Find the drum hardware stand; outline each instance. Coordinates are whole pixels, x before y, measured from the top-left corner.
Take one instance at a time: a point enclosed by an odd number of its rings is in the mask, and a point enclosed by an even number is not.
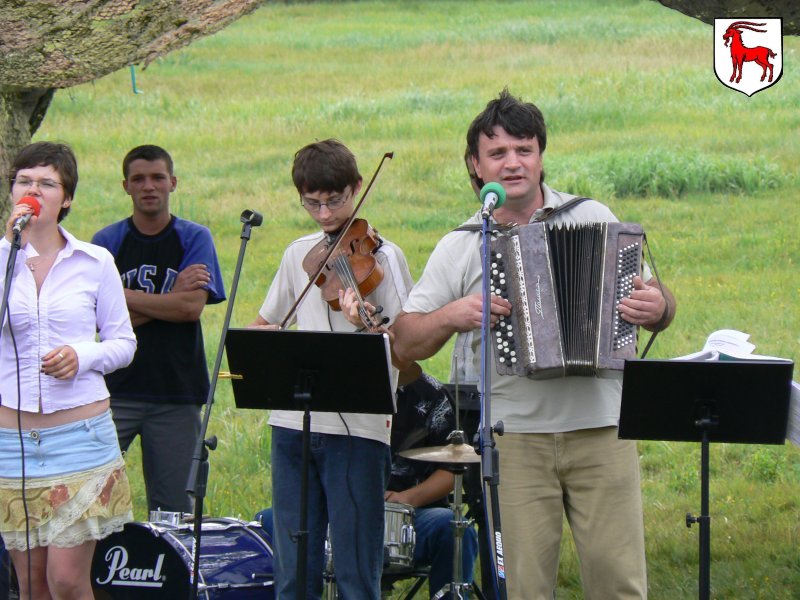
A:
[[[463,475],[467,468],[467,464],[449,464],[444,468],[453,473],[455,478],[454,485],[454,499],[451,507],[455,516],[451,523],[454,549],[453,556],[453,578],[451,582],[445,585],[432,596],[432,600],[438,600],[444,597],[447,593],[451,593],[451,598],[460,600],[466,598],[462,593],[471,592],[480,600],[485,600],[484,596],[476,584],[464,582],[462,551],[463,538],[465,529],[471,526],[472,521],[463,516]],[[464,431],[453,431],[448,438],[451,443],[464,444]]]
[[[476,584],[463,582],[462,548],[464,532],[467,527],[471,526],[472,520],[463,517],[463,476],[468,464],[480,462],[481,459],[473,447],[464,442],[464,432],[456,429],[448,435],[448,445],[428,448],[423,447],[401,451],[399,455],[409,459],[443,464],[442,468],[454,473],[454,500],[451,506],[455,518],[450,521],[453,532],[454,551],[453,556],[453,580],[438,590],[433,598],[440,599],[447,593],[452,592],[452,598],[464,599],[462,592],[472,591],[481,600],[487,600]],[[415,587],[405,598],[411,598],[419,587]]]
[[[333,568],[333,563],[332,546],[330,546],[330,540],[326,539],[325,546],[325,564],[323,574],[323,592],[322,596],[323,600],[338,600],[338,590],[335,581],[335,574]],[[329,538],[330,536],[325,537]]]
[[[689,513],[684,522],[688,528],[699,522],[699,599],[710,599],[710,573],[709,446],[710,442],[784,445],[787,430],[793,363],[787,360],[729,360],[707,361],[679,360],[637,360],[625,361],[619,429],[620,439],[701,442],[701,514],[696,517]]]
[[[490,284],[491,262],[491,227],[490,222],[491,210],[483,209],[482,214],[482,311],[480,380],[481,420],[479,430],[479,439],[476,450],[481,456],[481,471],[483,479],[490,492],[490,503],[492,511],[491,526],[493,531],[492,540],[494,547],[492,570],[494,595],[501,600],[507,600],[505,573],[505,559],[499,505],[499,455],[494,438],[494,434],[502,436],[504,432],[502,420],[491,426],[491,350],[490,302],[491,288]],[[504,189],[498,184],[488,183],[481,189],[481,200],[484,200],[489,187],[493,185],[500,189],[495,193],[501,193],[505,200]]]
[[[195,498],[193,533],[194,531],[194,544],[192,554],[192,564],[191,587],[189,600],[196,600],[198,593],[200,554],[202,529],[203,501],[205,497],[209,471],[208,451],[216,449],[217,441],[216,436],[206,439],[211,410],[230,321],[247,242],[249,241],[252,228],[262,225],[263,218],[260,213],[247,209],[240,216],[242,227],[240,248],[233,279],[215,362],[212,373],[200,435],[194,452],[187,482],[186,492]]]

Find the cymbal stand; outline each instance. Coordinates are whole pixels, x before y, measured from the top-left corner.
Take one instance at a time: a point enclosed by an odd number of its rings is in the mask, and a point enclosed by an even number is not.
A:
[[[327,534],[325,544],[325,565],[323,575],[323,589],[322,600],[338,600],[339,597],[337,588],[333,563],[333,556],[330,532],[330,527]]]
[[[451,506],[455,518],[451,521],[454,548],[453,557],[453,578],[451,582],[445,585],[432,596],[432,600],[439,600],[450,592],[453,600],[458,599],[462,600],[468,597],[464,594],[470,592],[481,600],[486,599],[476,584],[464,582],[462,550],[464,531],[473,524],[471,520],[465,518],[463,514],[463,475],[467,468],[466,464],[451,464],[444,467],[454,474],[454,498]],[[453,443],[464,443],[462,431],[453,431],[448,439]]]

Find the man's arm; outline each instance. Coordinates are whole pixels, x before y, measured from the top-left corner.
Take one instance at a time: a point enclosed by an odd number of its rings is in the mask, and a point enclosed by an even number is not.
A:
[[[656,279],[652,278],[645,283],[639,276],[633,278],[634,289],[629,298],[622,298],[618,310],[625,320],[635,325],[639,325],[652,332],[662,331],[668,327],[674,318],[676,311],[676,302],[673,295],[666,286],[660,285]]]
[[[247,325],[247,328],[278,330],[280,325],[270,323],[267,321],[259,314],[256,319]]]
[[[389,491],[385,492],[385,500],[387,501],[408,504],[416,508],[428,505],[445,497],[454,490],[454,483],[455,479],[453,473],[442,469],[438,469],[431,474],[428,478],[415,486],[406,490],[399,492]]]
[[[192,264],[179,272],[172,290],[167,294],[149,294],[139,291],[125,289],[125,294],[132,325],[135,327],[154,319],[176,322],[193,322],[199,320],[208,299],[208,291],[204,288],[209,284],[210,274],[205,264]]]
[[[481,328],[482,319],[482,303],[480,294],[472,294],[449,303],[430,313],[400,313],[392,327],[395,337],[394,349],[400,359],[406,361],[420,360],[434,356],[454,333],[470,331]],[[501,315],[508,316],[511,312],[510,302],[498,296],[491,295],[490,316],[491,325],[494,326]]]
[[[132,321],[135,326],[154,319],[175,322],[193,322],[199,320],[208,298],[208,292],[203,289],[187,292],[172,292],[165,294],[152,294],[137,290],[125,289],[125,297]]]

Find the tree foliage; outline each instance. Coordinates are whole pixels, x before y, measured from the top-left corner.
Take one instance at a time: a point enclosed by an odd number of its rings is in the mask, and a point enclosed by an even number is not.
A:
[[[184,46],[198,38],[215,32],[258,7],[261,0],[0,0],[0,199],[0,214],[5,214],[8,189],[7,173],[11,160],[18,150],[28,143],[44,117],[54,91],[94,80],[129,65],[140,64],[145,66],[158,57]]]
[[[658,0],[662,5],[676,10],[684,14],[713,25],[715,18],[755,19],[760,18],[783,18],[782,28],[784,35],[800,35],[800,3],[795,0]]]

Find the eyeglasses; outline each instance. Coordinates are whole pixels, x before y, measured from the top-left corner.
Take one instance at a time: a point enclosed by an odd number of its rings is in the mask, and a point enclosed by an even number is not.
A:
[[[63,184],[52,179],[32,179],[24,176],[22,177],[18,177],[12,180],[12,184],[25,188],[29,188],[36,184],[37,184],[40,190],[49,191],[53,191]]]
[[[317,200],[301,197],[301,202],[305,208],[311,212],[319,212],[322,206],[326,206],[328,210],[332,212],[337,210],[345,204],[349,198],[349,194],[345,192],[336,197],[328,198],[327,202],[321,202]]]

